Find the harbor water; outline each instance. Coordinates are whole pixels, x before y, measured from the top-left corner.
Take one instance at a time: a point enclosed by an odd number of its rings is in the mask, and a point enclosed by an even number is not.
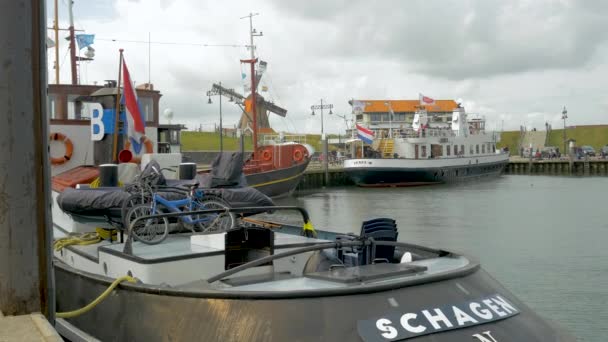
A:
[[[399,240],[461,252],[479,259],[483,267],[521,299],[545,318],[556,322],[571,332],[581,341],[608,341],[608,333],[608,219],[607,201],[608,181],[605,177],[507,176],[498,179],[450,185],[440,185],[411,188],[329,188],[312,192],[301,192],[292,197],[276,201],[281,205],[298,205],[307,208],[317,229],[358,233],[362,220],[374,217],[391,217],[396,219],[399,227]],[[285,214],[283,220],[292,221],[297,217]]]

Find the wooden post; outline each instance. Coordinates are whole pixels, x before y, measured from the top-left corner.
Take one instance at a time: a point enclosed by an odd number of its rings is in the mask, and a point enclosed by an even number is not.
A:
[[[0,203],[0,311],[7,315],[17,315],[42,311],[53,323],[54,309],[53,273],[51,266],[51,244],[52,234],[50,208],[50,166],[48,152],[49,144],[46,107],[47,87],[46,24],[44,2],[35,0],[25,1],[3,1],[0,5],[0,21],[6,29],[0,31],[0,104]]]
[[[119,66],[118,79],[116,93],[116,104],[114,128],[113,143],[113,150],[112,159],[114,163],[118,163],[118,144],[120,113],[120,94],[121,96],[120,88],[122,72],[123,62],[123,49],[119,49]]]

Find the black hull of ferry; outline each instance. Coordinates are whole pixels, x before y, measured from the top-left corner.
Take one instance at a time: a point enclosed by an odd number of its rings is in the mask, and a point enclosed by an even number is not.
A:
[[[102,341],[361,341],[384,341],[373,328],[377,319],[391,313],[401,314],[462,303],[495,294],[507,298],[520,312],[507,318],[483,324],[409,338],[407,341],[482,341],[473,336],[489,331],[495,341],[575,341],[571,336],[539,317],[479,267],[473,267],[460,277],[456,277],[369,293],[342,295],[308,296],[304,293],[298,298],[285,298],[284,293],[274,298],[236,295],[227,296],[222,292],[195,293],[166,288],[153,288],[127,284],[118,286],[112,295],[92,310],[80,316],[68,319],[68,323],[89,335]],[[78,271],[60,262],[55,264],[57,312],[79,308],[90,302],[106,289],[112,280]],[[396,329],[401,329],[398,322],[394,322]],[[64,329],[58,330],[69,338]]]
[[[309,159],[303,163],[295,165],[291,167],[246,175],[246,178],[248,186],[255,188],[266,195],[273,198],[288,196],[295,190],[301,179],[309,163]]]
[[[499,162],[495,163],[478,165],[468,165],[437,168],[422,168],[418,169],[410,168],[349,168],[344,170],[347,175],[351,178],[356,185],[364,187],[385,187],[414,186],[456,182],[487,177],[496,177],[500,175],[508,162]]]

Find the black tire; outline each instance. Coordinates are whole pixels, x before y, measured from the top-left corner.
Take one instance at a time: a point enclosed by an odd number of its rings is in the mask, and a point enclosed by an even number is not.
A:
[[[152,245],[160,243],[167,237],[169,230],[169,223],[166,217],[160,218],[152,218],[135,222],[131,232],[136,240],[148,245]],[[139,204],[132,207],[128,212],[124,220],[130,224],[138,218],[144,216],[149,216],[155,214],[160,214],[157,208],[153,213],[152,208],[149,204]]]
[[[237,222],[236,215],[231,212],[224,212],[226,213],[214,214],[209,214],[193,215],[193,220],[206,218],[206,222],[200,222],[196,224],[201,231],[207,233],[212,233],[223,232],[235,227]],[[193,206],[193,211],[197,210],[214,209],[229,209],[230,207],[225,201],[217,197],[208,197],[196,201]]]
[[[121,209],[121,213],[124,229],[126,231],[130,222],[126,220],[129,210],[135,206],[141,204],[147,204],[151,203],[151,197],[146,195],[138,194],[132,194],[125,200],[123,202]]]

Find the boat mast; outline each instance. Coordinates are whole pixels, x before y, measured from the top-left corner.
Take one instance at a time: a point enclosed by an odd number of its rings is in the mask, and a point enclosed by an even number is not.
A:
[[[239,18],[242,19],[249,18],[250,28],[250,45],[249,45],[251,56],[250,60],[240,60],[244,63],[249,63],[251,66],[251,97],[252,105],[251,103],[253,122],[253,148],[254,158],[257,151],[257,135],[258,131],[257,124],[257,119],[256,86],[255,63],[258,61],[255,57],[255,47],[253,41],[254,36],[263,36],[262,32],[258,33],[253,29],[252,20],[253,16],[259,15],[259,13],[250,13],[249,15]]]
[[[72,85],[77,85],[78,83],[77,77],[76,54],[75,39],[75,35],[73,15],[73,0],[69,0],[69,19],[70,23],[69,30],[69,39],[70,57],[71,67]]]

